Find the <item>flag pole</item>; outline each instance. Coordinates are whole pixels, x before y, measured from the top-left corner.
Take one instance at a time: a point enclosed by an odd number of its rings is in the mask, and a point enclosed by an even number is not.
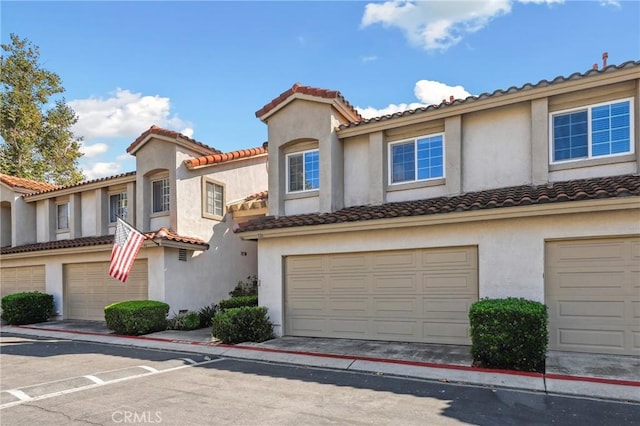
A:
[[[123,218],[120,216],[117,215],[115,216],[127,225],[139,233],[144,236],[145,240],[148,240],[153,242],[156,246],[160,246],[160,243],[156,242],[155,240],[148,237],[147,236],[147,235],[139,230],[138,229]]]

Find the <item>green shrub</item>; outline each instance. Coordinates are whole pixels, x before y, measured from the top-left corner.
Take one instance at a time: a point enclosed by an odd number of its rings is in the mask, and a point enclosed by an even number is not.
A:
[[[200,309],[199,312],[200,324],[200,328],[207,327],[211,327],[213,319],[216,314],[218,310],[218,305],[214,304],[211,304]]]
[[[239,281],[235,288],[228,294],[232,297],[249,296],[258,296],[258,279],[256,275],[252,275],[247,277],[247,281]]]
[[[230,308],[220,312],[213,318],[212,335],[220,340],[224,343],[261,342],[273,338],[273,325],[269,320],[266,307],[250,306],[244,306],[237,308]]]
[[[54,307],[53,295],[39,292],[24,292],[6,295],[0,302],[2,313],[1,317],[9,324],[13,325],[30,324],[47,321],[51,315]]]
[[[246,306],[258,306],[258,295],[252,296],[243,296],[233,297],[229,299],[224,300],[220,300],[219,307],[221,311],[232,308],[236,308]]]
[[[148,300],[135,300],[114,303],[104,308],[106,324],[108,328],[119,334],[128,335],[140,335],[158,331],[165,330],[167,326],[167,315],[169,311],[169,305],[163,302]]]
[[[200,328],[200,316],[199,312],[193,311],[189,311],[176,314],[172,317],[167,320],[167,329],[172,330],[192,330]]]
[[[505,299],[483,299],[473,304],[469,310],[470,330],[472,342],[471,351],[475,365],[490,368],[497,368],[544,373],[548,339],[547,323],[548,319],[547,307],[542,303],[519,298],[507,298]]]

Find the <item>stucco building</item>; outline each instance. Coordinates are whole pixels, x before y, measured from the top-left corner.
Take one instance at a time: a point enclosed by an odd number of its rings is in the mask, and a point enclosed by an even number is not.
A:
[[[269,161],[269,216],[242,224],[238,235],[258,243],[259,292],[260,304],[268,307],[278,334],[439,343],[469,344],[468,308],[479,298],[522,297],[547,303],[550,315],[550,350],[638,355],[640,351],[640,165],[639,134],[640,62],[629,62],[462,99],[448,99],[440,104],[365,120],[339,92],[296,84],[255,113],[268,127]]]
[[[138,137],[126,150],[136,157],[136,171],[61,187],[0,174],[1,228],[1,295],[22,291],[43,291],[54,295],[57,317],[67,319],[104,320],[103,307],[115,301],[138,299],[160,300],[169,303],[171,312],[200,308],[225,298],[238,282],[256,273],[256,243],[242,240],[233,232],[238,220],[244,221],[266,213],[264,193],[267,186],[267,146],[224,153],[179,133],[153,126]],[[148,236],[125,284],[112,278],[107,274],[117,216],[122,217]]]

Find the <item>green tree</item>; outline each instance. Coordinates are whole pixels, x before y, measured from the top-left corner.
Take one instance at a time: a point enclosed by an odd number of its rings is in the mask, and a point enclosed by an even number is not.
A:
[[[57,74],[42,68],[39,63],[39,47],[34,45],[30,41],[11,34],[11,43],[0,45],[3,51],[0,64],[0,134],[2,138],[0,146],[0,172],[14,176],[63,185],[80,182],[84,177],[78,166],[78,160],[82,155],[80,148],[81,138],[74,135],[70,128],[77,122],[78,118],[75,113],[65,102],[64,98],[51,99],[65,91]]]

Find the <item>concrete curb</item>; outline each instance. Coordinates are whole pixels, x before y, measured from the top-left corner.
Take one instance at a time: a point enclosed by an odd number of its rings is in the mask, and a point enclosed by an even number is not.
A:
[[[327,354],[267,348],[250,345],[228,345],[194,341],[169,339],[147,336],[124,336],[90,332],[55,329],[47,329],[25,326],[1,326],[0,331],[22,335],[131,346],[141,348],[194,353],[240,359],[317,367],[415,378],[445,382],[514,389],[560,395],[565,395],[631,402],[640,402],[640,382],[632,381],[561,375],[532,373],[478,368],[468,366],[452,365],[346,355]]]

